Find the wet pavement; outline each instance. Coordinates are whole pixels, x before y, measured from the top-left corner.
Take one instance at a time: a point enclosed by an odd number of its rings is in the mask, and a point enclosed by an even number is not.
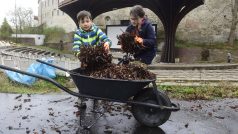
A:
[[[181,110],[177,112],[172,112],[170,119],[158,128],[150,128],[141,126],[134,118],[128,109],[131,107],[123,104],[115,103],[98,102],[99,106],[95,109],[99,111],[105,110],[109,111],[103,116],[97,122],[90,130],[84,130],[80,125],[80,114],[84,115],[81,123],[83,126],[90,124],[90,121],[94,121],[101,114],[91,113],[93,101],[89,100],[87,102],[88,108],[84,111],[79,111],[76,104],[78,99],[72,96],[63,94],[39,95],[30,95],[8,94],[0,94],[0,134],[44,134],[78,134],[82,133],[101,134],[108,133],[119,134],[123,133],[128,134],[199,134],[209,134],[213,133],[220,134],[237,134],[238,130],[238,99],[228,99],[208,101],[182,101],[172,100],[172,101],[181,105]],[[112,104],[112,108],[108,106]]]

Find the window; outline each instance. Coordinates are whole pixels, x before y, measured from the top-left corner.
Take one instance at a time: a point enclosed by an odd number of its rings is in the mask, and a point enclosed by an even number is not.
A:
[[[57,14],[59,17],[59,10],[57,10]]]

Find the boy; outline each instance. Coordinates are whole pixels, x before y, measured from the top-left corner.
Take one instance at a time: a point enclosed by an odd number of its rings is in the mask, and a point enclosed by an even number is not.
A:
[[[133,7],[132,8],[130,11],[130,19],[131,25],[128,26],[126,30],[126,32],[128,32],[132,34],[137,35],[135,39],[135,42],[139,43],[139,44],[144,46],[144,48],[140,50],[135,55],[134,53],[134,58],[146,64],[151,64],[152,61],[156,54],[156,49],[157,45],[155,32],[153,28],[151,23],[148,20],[146,16],[142,6],[138,5],[137,5]]]
[[[91,13],[87,11],[83,10],[84,11],[80,11],[77,15],[77,17],[79,25],[79,29],[75,32],[74,37],[73,49],[74,53],[77,57],[79,57],[81,44],[82,45],[90,45],[94,46],[95,45],[99,45],[104,42],[103,46],[106,51],[109,52],[109,49],[111,45],[112,44],[110,38],[109,40],[105,33],[101,32],[103,31],[97,27],[92,21]],[[83,98],[82,97],[79,101],[81,109],[82,108],[86,108],[86,104],[84,101],[86,100]]]
[[[91,13],[87,11],[83,10],[84,11],[80,11],[77,15],[77,17],[79,25],[79,29],[75,32],[74,37],[73,50],[76,56],[78,57],[80,52],[80,46],[83,45],[92,45],[92,46],[96,45],[100,45],[100,43],[104,43],[103,45],[105,50],[108,51],[111,45],[112,44],[110,38],[109,40],[105,33],[101,32],[103,31],[97,27],[92,21]]]

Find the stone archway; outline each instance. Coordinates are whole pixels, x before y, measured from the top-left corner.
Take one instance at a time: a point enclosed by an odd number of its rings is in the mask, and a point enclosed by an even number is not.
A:
[[[175,35],[177,27],[180,22],[184,16],[197,7],[203,4],[204,4],[204,0],[112,0],[99,0],[65,0],[59,5],[59,9],[63,11],[69,15],[74,21],[78,26],[76,16],[78,12],[82,10],[86,10],[90,11],[93,17],[95,17],[105,12],[111,11],[114,9],[118,9],[126,7],[130,7],[136,5],[141,5],[144,7],[149,9],[155,13],[160,19],[164,27],[165,33],[165,44],[163,49],[161,58],[161,62],[170,63],[174,63],[175,61],[175,52],[174,48],[175,42]]]

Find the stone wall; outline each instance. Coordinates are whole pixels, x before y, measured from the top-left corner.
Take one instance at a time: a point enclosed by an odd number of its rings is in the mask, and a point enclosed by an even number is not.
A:
[[[98,16],[94,19],[94,23],[96,23],[99,27],[100,25],[102,29],[105,29],[106,25],[120,25],[122,19],[123,20],[129,20],[129,14],[130,8],[122,8],[124,9],[119,9],[105,13],[102,14]],[[162,24],[159,19],[156,15],[155,13],[150,10],[146,8],[145,9],[146,14],[150,21],[151,22],[155,24],[158,24],[161,29]]]
[[[208,49],[209,53],[209,56],[207,61],[202,61],[202,54],[203,48],[176,48],[175,53],[176,51],[175,57],[176,55],[176,59],[179,59],[179,62],[182,63],[226,63],[227,61],[227,53],[231,53],[232,61],[232,63],[238,63],[238,50],[231,50],[225,49],[227,50],[219,49]]]
[[[178,28],[176,36],[177,36],[177,39],[180,39],[195,42],[204,42],[208,43],[213,42],[224,42],[227,40],[231,23],[231,4],[230,0],[205,0],[205,4],[197,8],[187,15],[181,22]]]

